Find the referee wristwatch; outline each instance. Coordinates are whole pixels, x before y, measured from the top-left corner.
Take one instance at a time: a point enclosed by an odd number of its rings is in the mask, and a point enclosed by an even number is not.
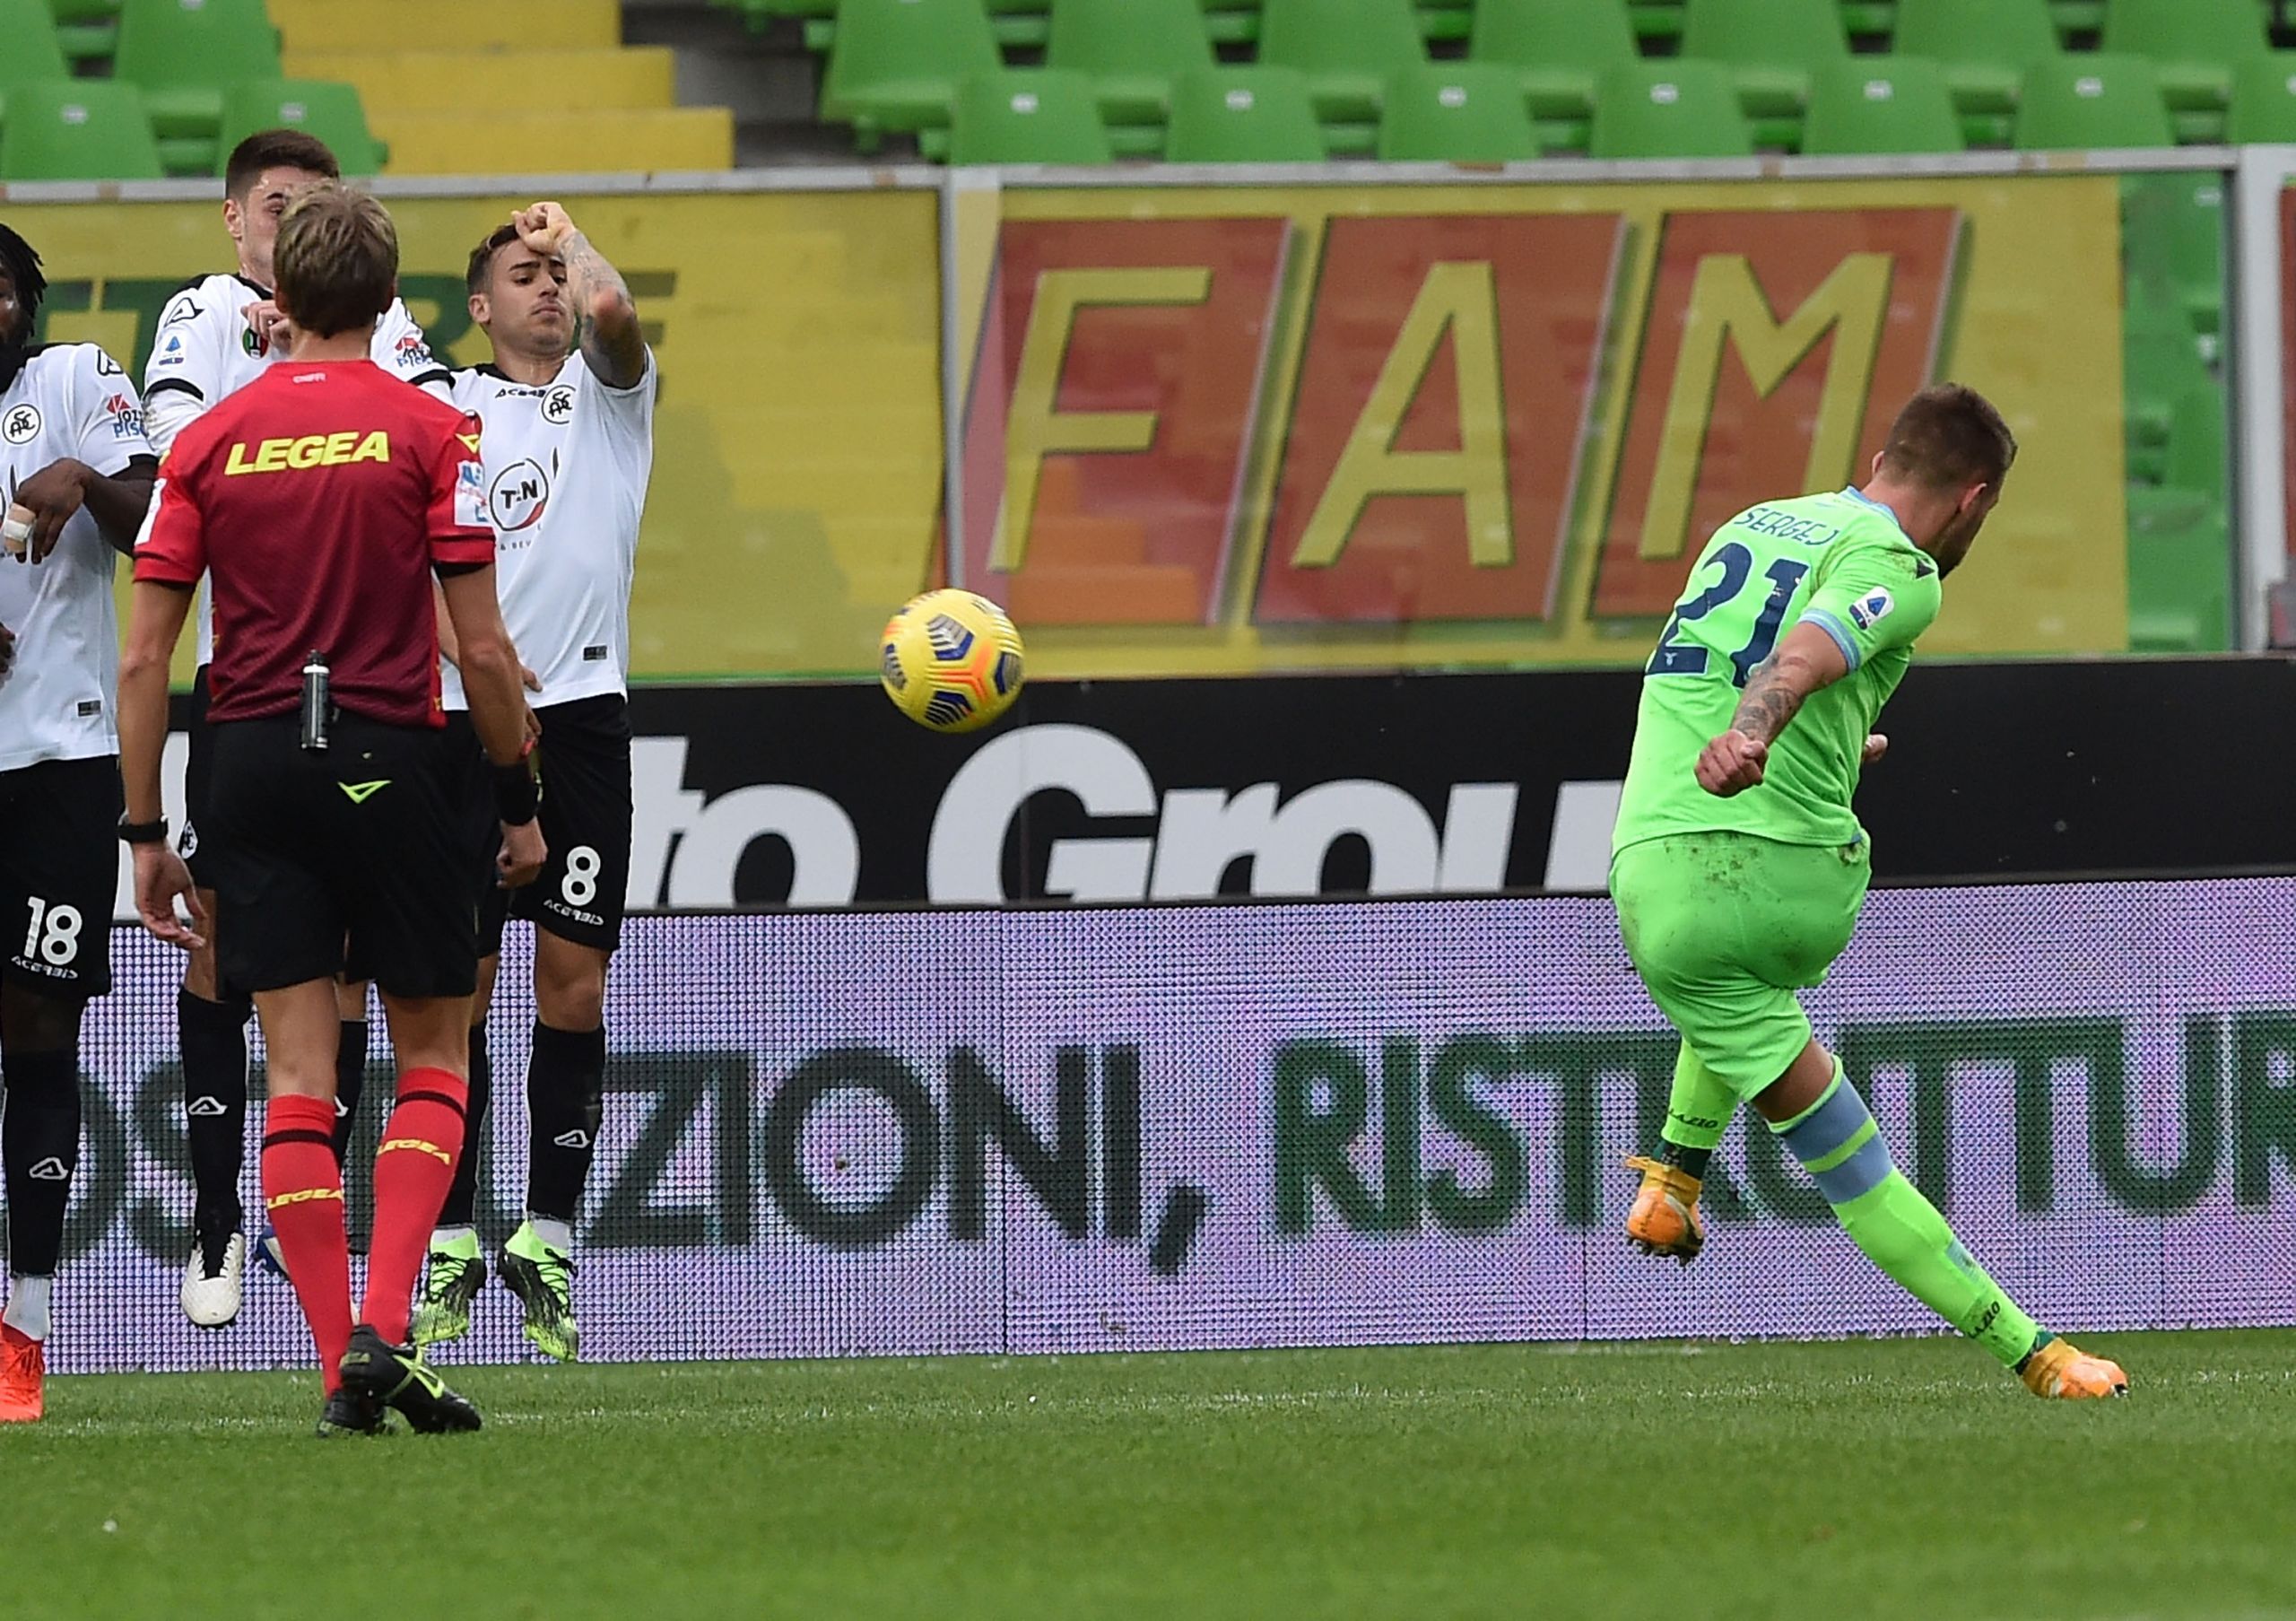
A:
[[[168,823],[164,817],[141,823],[130,822],[124,812],[117,827],[121,841],[131,846],[149,844],[165,844],[168,835]]]

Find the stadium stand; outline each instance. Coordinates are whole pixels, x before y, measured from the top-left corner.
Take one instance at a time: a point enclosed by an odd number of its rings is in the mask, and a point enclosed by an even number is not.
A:
[[[1213,52],[1199,24],[1193,0],[1053,0],[1046,57],[1047,66],[1077,71],[1092,78],[1102,119],[1118,151],[1138,155],[1160,152],[1170,106],[1173,81],[1178,75],[1213,65]]]
[[[1961,147],[1962,135],[1947,82],[1936,64],[1918,57],[1893,56],[1883,59],[1864,58],[1834,63],[1815,72],[1801,142],[1802,152],[1813,155],[1875,155],[1951,152]]]
[[[1607,159],[1747,156],[1753,152],[1753,135],[1740,109],[1736,88],[1727,70],[1716,63],[1692,60],[1640,61],[1610,69],[1599,83],[1589,144],[1590,156]]]
[[[1177,162],[1317,162],[1326,157],[1322,135],[1304,77],[1293,70],[1268,65],[1199,69],[1179,76],[1175,83],[1166,157]]]
[[[334,151],[345,175],[366,176],[381,172],[387,150],[371,135],[358,92],[348,83],[322,80],[257,80],[235,84],[224,96],[219,136],[215,143],[214,169],[221,173],[232,149],[246,136],[265,129],[295,127],[320,138]]]
[[[1307,77],[1329,148],[1336,153],[1370,152],[1386,84],[1395,72],[1424,60],[1423,46],[1408,0],[1265,0],[1258,58],[1271,65],[1296,68]]]
[[[1812,74],[1848,58],[1848,48],[1835,0],[1687,0],[1680,49],[1685,57],[1724,63],[1730,70],[1745,112],[1754,121],[1758,138],[1764,144],[1793,144],[1809,96]]]
[[[1540,146],[1516,75],[1508,68],[1458,63],[1410,65],[1394,76],[1386,89],[1376,155],[1386,161],[1444,161],[1490,165],[1537,157]]]
[[[1578,152],[1585,150],[1597,82],[1603,73],[1639,59],[1635,36],[1620,0],[1483,0],[1475,9],[1467,55],[1475,63],[1506,66],[1517,74],[1544,145]]]
[[[278,38],[262,0],[126,0],[120,11],[113,75],[140,87],[163,165],[174,173],[213,170],[226,87],[248,81],[277,80],[281,75]]]
[[[2110,0],[2104,16],[2102,48],[2106,52],[2140,56],[2150,60],[2182,138],[2205,141],[2222,138],[2233,71],[2237,66],[2265,55],[2268,47],[2264,17],[2254,0]]]
[[[2064,57],[2032,67],[2025,76],[2013,133],[2015,145],[2029,150],[2144,148],[2174,144],[2176,135],[2152,64],[2139,57],[2095,54]]]
[[[1892,50],[1939,63],[1963,122],[1964,137],[1973,143],[2002,144],[2007,142],[2024,74],[2034,65],[2057,59],[2063,48],[2044,0],[1897,0]]]
[[[1112,160],[1109,140],[1100,120],[1092,81],[1082,74],[1061,69],[1009,70],[967,79],[958,88],[951,134],[950,160],[956,164],[1104,163]]]
[[[5,126],[0,129],[0,180],[117,180],[161,179],[164,173],[144,100],[136,87],[126,82],[54,80],[16,85],[9,91]]]

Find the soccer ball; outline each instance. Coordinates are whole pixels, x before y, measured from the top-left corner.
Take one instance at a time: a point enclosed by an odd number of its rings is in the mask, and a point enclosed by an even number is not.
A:
[[[1020,635],[1002,610],[990,600],[962,589],[947,588],[924,593],[897,611],[881,636],[881,683],[895,704],[910,719],[937,732],[971,731],[995,721],[1008,709],[1022,686],[1023,649]]]

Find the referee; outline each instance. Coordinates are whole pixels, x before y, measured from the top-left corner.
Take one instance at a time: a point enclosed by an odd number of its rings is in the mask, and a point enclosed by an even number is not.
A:
[[[290,327],[289,357],[184,429],[169,452],[138,547],[118,701],[126,814],[140,917],[157,937],[185,947],[199,944],[196,899],[187,928],[173,911],[192,880],[167,841],[159,797],[169,663],[201,573],[209,576],[216,632],[209,693],[215,760],[205,829],[219,906],[239,922],[221,936],[222,973],[253,995],[268,1053],[270,1103],[261,1164],[265,1205],[317,1346],[326,1397],[319,1434],[373,1433],[394,1406],[420,1431],[476,1429],[480,1416],[406,1348],[410,1291],[464,1137],[468,1014],[477,962],[467,821],[449,787],[461,767],[443,741],[432,575],[439,577],[457,641],[474,726],[494,769],[505,885],[530,882],[544,856],[525,748],[518,669],[499,613],[474,420],[384,373],[368,359],[375,323],[395,298],[398,246],[390,219],[373,199],[326,182],[300,194],[281,219],[274,257],[277,302]],[[374,1165],[376,1215],[363,1306],[353,1320],[340,1172],[332,1153],[337,1024],[334,981],[344,971],[378,983],[400,1067],[397,1094]]]

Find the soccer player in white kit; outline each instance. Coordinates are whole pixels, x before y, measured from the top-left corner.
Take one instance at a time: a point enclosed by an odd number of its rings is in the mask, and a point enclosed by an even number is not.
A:
[[[214,894],[204,878],[197,835],[211,770],[210,731],[204,722],[213,621],[204,584],[197,603],[197,664],[186,784],[187,813],[178,842],[211,919],[204,946],[190,954],[178,1008],[194,1188],[194,1240],[179,1292],[189,1320],[203,1327],[223,1327],[239,1313],[246,1244],[240,1197],[248,1060],[246,1029],[252,1005],[244,994],[218,981],[214,932],[231,924],[214,916]],[[227,163],[223,221],[237,250],[236,270],[201,278],[176,293],[164,307],[144,375],[150,438],[163,456],[185,425],[258,376],[285,350],[283,320],[272,296],[272,256],[279,218],[291,196],[316,180],[339,179],[339,165],[326,144],[300,131],[279,129],[252,135],[235,148]],[[451,374],[434,360],[403,302],[395,299],[378,326],[370,358],[387,373],[445,397]],[[335,1152],[341,1160],[368,1060],[365,987],[357,985],[343,995],[337,1072]]]
[[[0,817],[11,832],[0,843],[0,1162],[4,1162],[10,1280],[0,1323],[0,1423],[38,1421],[44,1409],[45,1346],[65,1213],[82,1135],[78,1044],[85,1001],[109,989],[109,936],[117,881],[117,834],[123,805],[112,702],[118,645],[112,585],[115,553],[129,553],[151,495],[156,463],[144,431],[142,401],[124,370],[96,344],[30,342],[45,283],[37,256],[20,235],[0,224],[0,506],[32,515],[27,534],[9,527],[0,568]]]
[[[540,732],[541,822],[551,856],[539,881],[514,894],[486,885],[472,1045],[467,1142],[433,1241],[412,1332],[418,1346],[459,1338],[486,1272],[472,1217],[490,1075],[484,1032],[506,908],[535,924],[534,1050],[526,1083],[530,1158],[524,1219],[497,1257],[502,1280],[521,1300],[526,1337],[549,1356],[571,1361],[579,1348],[572,1298],[571,1231],[602,1120],[606,1051],[604,1003],[608,962],[621,937],[632,817],[628,612],[639,532],[650,471],[657,370],[625,282],[557,204],[544,201],[521,212],[473,251],[466,277],[473,318],[490,336],[495,362],[456,374],[454,402],[480,417],[503,616],[526,667]],[[451,711],[465,702],[450,669],[445,702]]]

